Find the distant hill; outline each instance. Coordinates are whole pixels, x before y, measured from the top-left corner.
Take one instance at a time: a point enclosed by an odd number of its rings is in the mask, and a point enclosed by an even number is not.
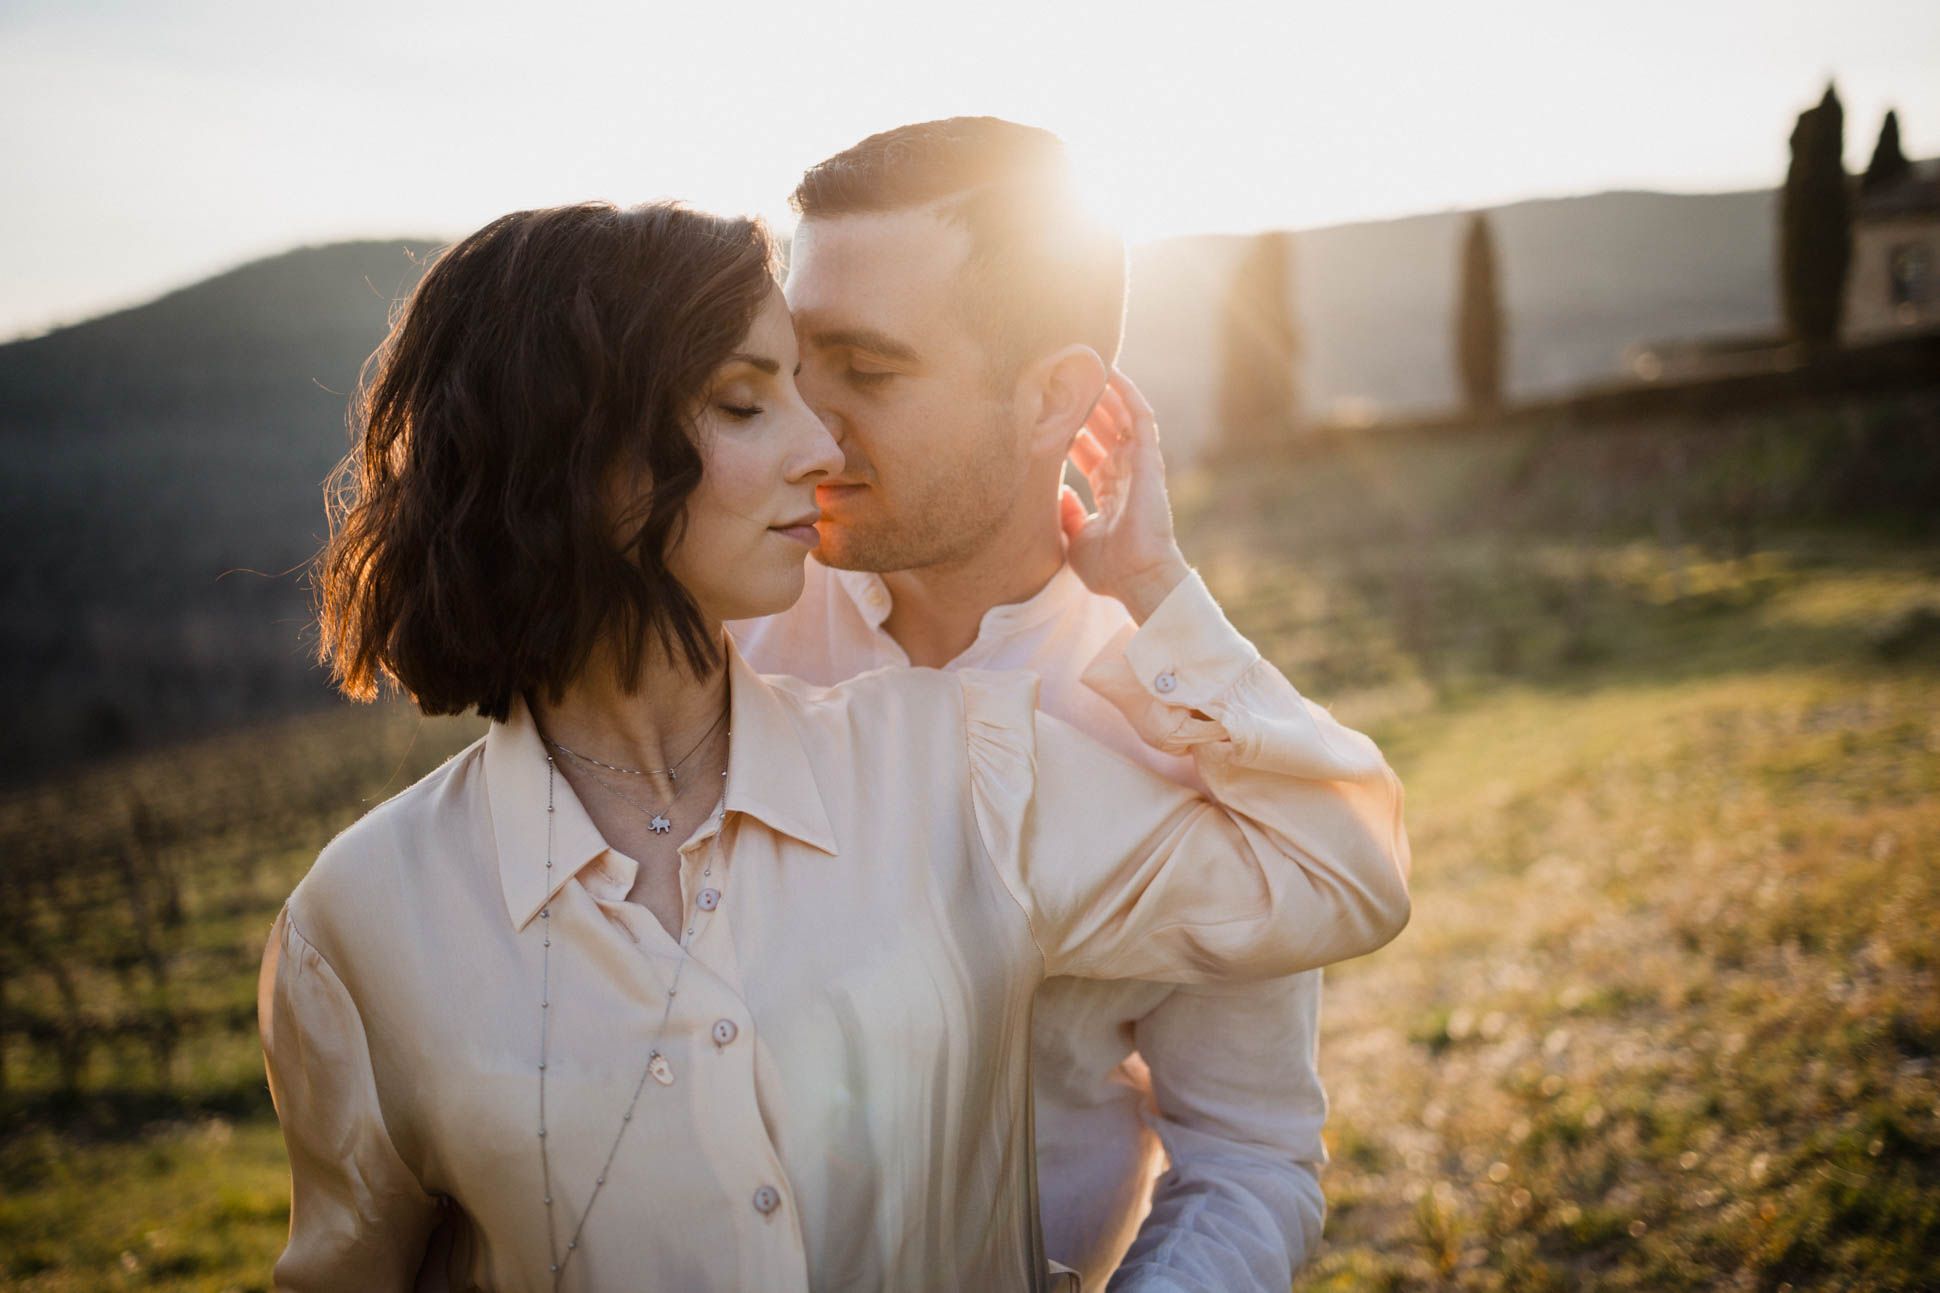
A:
[[[137,306],[0,348],[0,430],[54,431],[118,427],[130,419],[232,424],[263,417],[273,423],[324,416],[341,430],[345,409],[341,394],[350,390],[362,361],[383,334],[391,305],[415,283],[423,259],[437,244],[424,239],[351,242],[300,249],[249,264]]]
[[[1551,395],[1619,372],[1625,347],[1644,339],[1773,328],[1778,320],[1774,278],[1776,199],[1771,190],[1698,196],[1627,192],[1519,203],[1491,211],[1502,270],[1509,339],[1508,388],[1515,399]],[[1455,401],[1448,323],[1455,305],[1458,243],[1468,212],[1448,212],[1296,233],[1292,279],[1307,352],[1302,375],[1309,415],[1326,419],[1355,408],[1386,413],[1423,411]],[[1161,241],[1135,250],[1123,367],[1139,381],[1159,410],[1169,448],[1190,455],[1212,430],[1217,334],[1214,309],[1245,240],[1234,235]]]
[[[143,305],[0,349],[0,552],[0,694],[24,738],[0,746],[0,779],[31,778],[74,759],[317,704],[327,694],[301,639],[308,598],[295,570],[314,552],[324,531],[321,484],[347,447],[347,399],[363,360],[385,333],[391,302],[413,286],[429,242],[386,240],[299,250],[249,265]]]
[[[0,440],[8,463],[0,484],[0,694],[32,739],[0,747],[0,779],[31,778],[62,762],[317,703],[326,692],[309,659],[307,595],[296,572],[323,539],[321,484],[346,447],[346,404],[362,361],[382,337],[392,303],[409,290],[432,243],[401,239],[307,248],[245,266],[141,306],[0,348]],[[1761,192],[1689,197],[1630,192],[1516,204],[1495,213],[1511,334],[1510,389],[1519,396],[1550,393],[1617,372],[1624,346],[1644,338],[1769,326],[1776,319],[1771,282],[1773,195]],[[1447,335],[1462,212],[1298,233],[1293,277],[1305,334],[1308,407],[1323,416],[1347,400],[1395,411],[1443,404],[1452,397]],[[1155,401],[1174,457],[1190,457],[1211,432],[1215,303],[1239,251],[1239,238],[1195,236],[1135,249],[1125,365]]]

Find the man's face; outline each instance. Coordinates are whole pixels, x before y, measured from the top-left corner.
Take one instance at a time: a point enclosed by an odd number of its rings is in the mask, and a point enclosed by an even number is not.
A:
[[[1012,384],[994,371],[988,348],[973,326],[961,271],[970,244],[965,230],[924,209],[805,220],[795,234],[786,289],[804,364],[799,383],[803,396],[827,425],[844,453],[844,469],[816,489],[821,510],[819,560],[838,568],[890,571],[956,564],[988,545],[1020,504],[1027,443],[1013,413]]]

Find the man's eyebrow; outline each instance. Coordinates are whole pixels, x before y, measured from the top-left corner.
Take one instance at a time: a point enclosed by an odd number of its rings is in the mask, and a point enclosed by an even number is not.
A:
[[[847,348],[865,351],[885,359],[914,364],[920,357],[912,347],[880,331],[859,327],[839,327],[825,329],[811,328],[808,333],[809,342],[818,348]]]
[[[737,352],[727,357],[723,364],[743,363],[756,368],[771,376],[779,375],[780,369],[779,360],[769,357]]]

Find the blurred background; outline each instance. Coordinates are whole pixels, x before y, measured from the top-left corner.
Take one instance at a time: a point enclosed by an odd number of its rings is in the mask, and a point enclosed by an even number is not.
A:
[[[1234,617],[1305,692],[1380,739],[1408,786],[1418,894],[1412,928],[1380,955],[1330,970],[1322,1065],[1331,1093],[1328,1242],[1299,1289],[1940,1288],[1940,711],[1940,7],[1914,0],[1328,6],[838,5],[273,6],[5,0],[0,47],[0,673],[11,730],[0,757],[0,1280],[17,1289],[263,1289],[288,1221],[287,1177],[254,1034],[255,969],[273,912],[327,838],[482,730],[334,700],[316,668],[303,567],[325,536],[321,484],[348,445],[348,397],[392,310],[440,244],[518,206],[672,196],[790,224],[784,198],[802,169],[879,128],[958,113],[999,114],[1063,134],[1097,204],[1134,239],[1125,367],[1160,410],[1184,543]]]

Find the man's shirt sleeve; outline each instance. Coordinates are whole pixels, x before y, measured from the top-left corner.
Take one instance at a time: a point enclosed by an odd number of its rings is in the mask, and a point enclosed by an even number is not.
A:
[[[1238,1290],[1284,1291],[1318,1245],[1325,1212],[1317,1170],[1326,1158],[1321,1132],[1328,1107],[1315,1062],[1321,975],[1317,970],[1249,985],[1182,985],[1135,1027],[1135,1043],[1150,1071],[1159,1116],[1153,1122],[1170,1159],[1170,1168],[1157,1180],[1150,1212],[1110,1285],[1116,1293],[1191,1293]]]

